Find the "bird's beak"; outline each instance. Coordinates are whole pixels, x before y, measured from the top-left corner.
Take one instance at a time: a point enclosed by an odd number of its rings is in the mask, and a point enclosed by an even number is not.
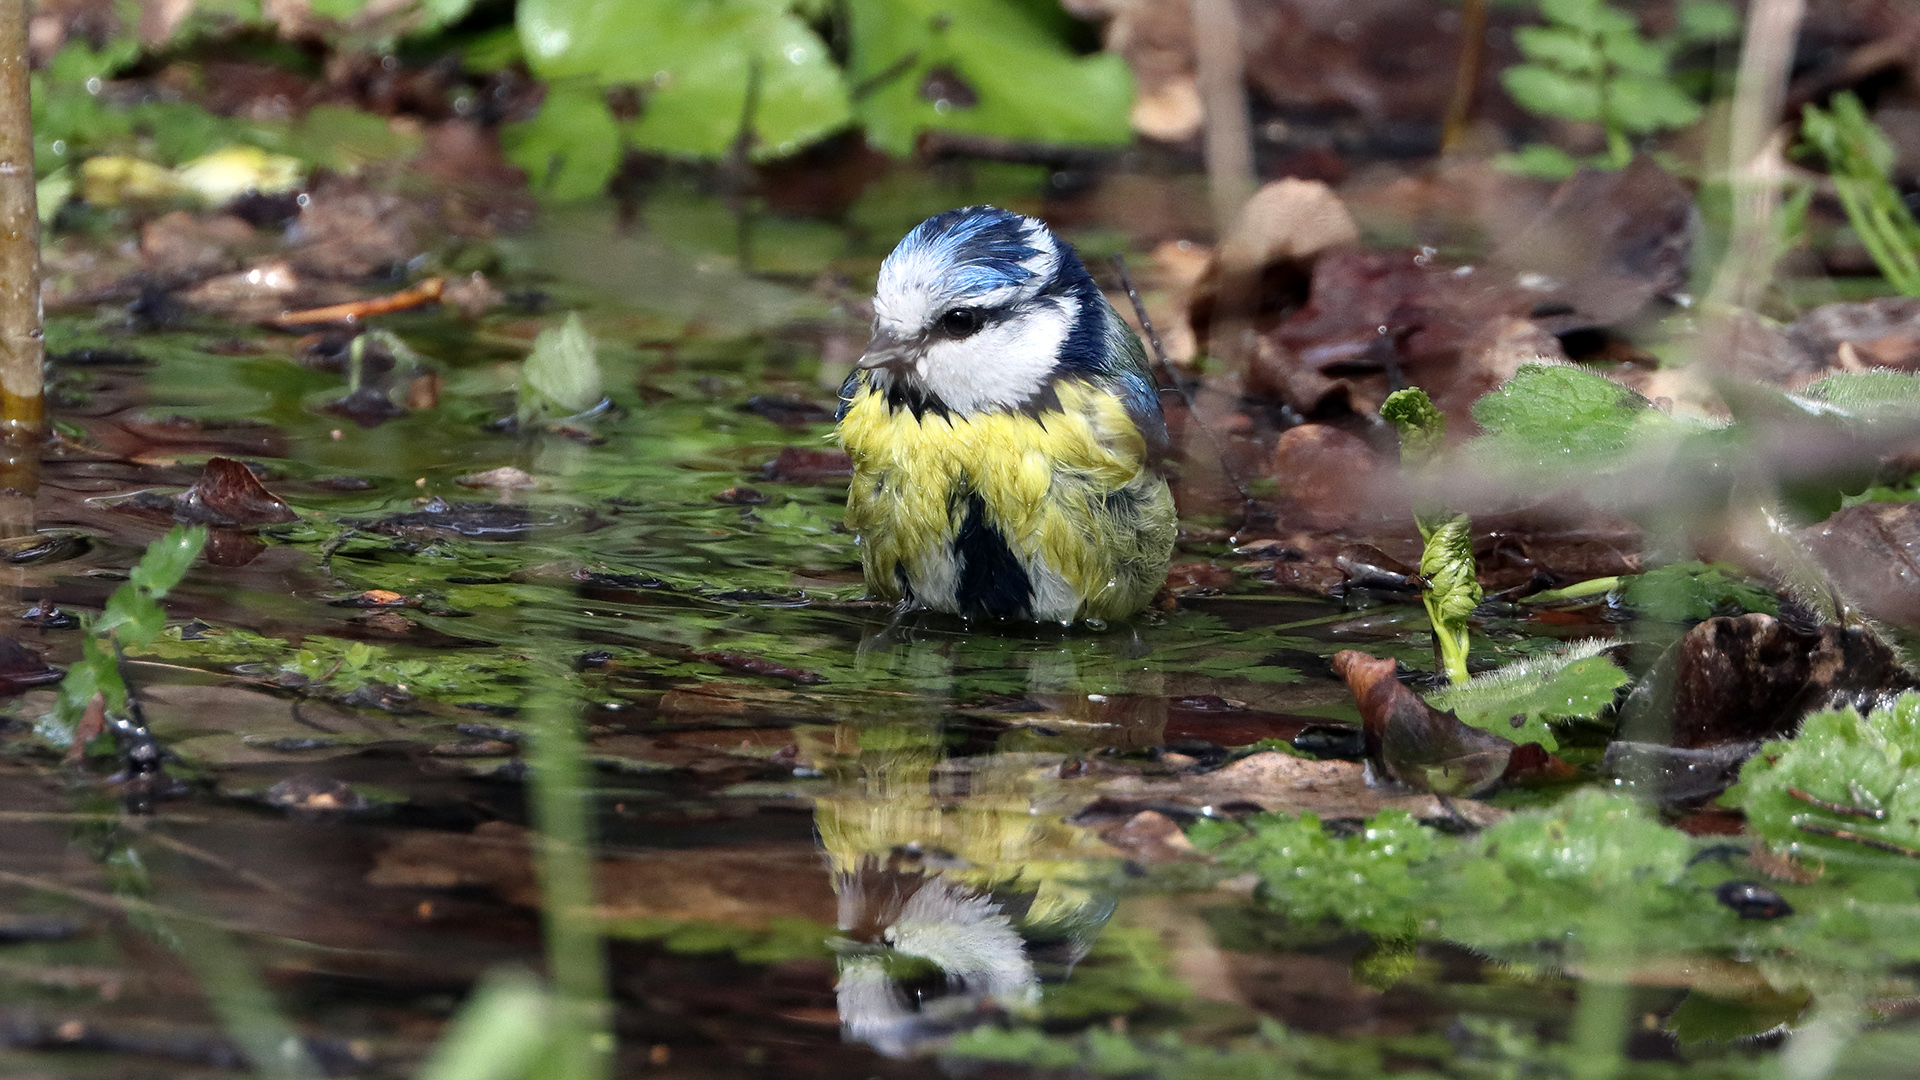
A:
[[[865,353],[857,362],[860,368],[869,370],[884,367],[905,369],[916,359],[922,343],[918,338],[898,338],[884,331],[876,331],[869,344]]]

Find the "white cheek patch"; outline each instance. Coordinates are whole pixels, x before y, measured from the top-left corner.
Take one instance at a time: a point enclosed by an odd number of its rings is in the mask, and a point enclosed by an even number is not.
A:
[[[1032,398],[1044,385],[1055,366],[1059,349],[1068,336],[1072,321],[1066,304],[1053,302],[1034,305],[965,339],[935,341],[917,362],[915,373],[931,394],[954,411],[965,414],[992,408],[1012,408]]]

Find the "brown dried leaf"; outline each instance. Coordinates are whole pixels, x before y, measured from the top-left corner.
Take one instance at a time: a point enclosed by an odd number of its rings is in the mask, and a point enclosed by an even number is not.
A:
[[[814,483],[850,477],[852,473],[851,459],[844,451],[828,449],[814,449],[790,446],[782,449],[778,457],[763,468],[760,479],[770,482]]]
[[[1449,712],[1437,711],[1395,678],[1397,662],[1346,649],[1332,657],[1333,670],[1345,679],[1362,713],[1368,756],[1376,776],[1417,790],[1466,795],[1481,793],[1499,782],[1516,747],[1512,741],[1467,725]]]
[[[1277,752],[1256,753],[1212,772],[1167,779],[1128,776],[1105,781],[1098,786],[1105,801],[1133,804],[1147,803],[1192,808],[1249,805],[1271,812],[1314,812],[1324,818],[1366,818],[1386,809],[1402,809],[1422,820],[1465,820],[1474,825],[1486,825],[1504,816],[1503,811],[1466,799],[1443,799],[1431,794],[1396,794],[1368,785],[1363,765],[1342,760],[1316,761]]]
[[[253,526],[284,523],[298,520],[298,515],[280,499],[270,493],[244,464],[231,458],[213,457],[207,462],[202,476],[174,501],[173,516],[179,521],[225,526]]]

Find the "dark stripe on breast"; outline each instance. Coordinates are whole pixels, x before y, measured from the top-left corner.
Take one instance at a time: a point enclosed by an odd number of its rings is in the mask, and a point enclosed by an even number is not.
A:
[[[961,615],[1003,618],[1025,618],[1031,614],[1031,584],[1027,574],[998,530],[986,522],[984,501],[976,494],[967,498],[967,512],[960,529],[952,543],[952,549],[959,564],[955,596]]]

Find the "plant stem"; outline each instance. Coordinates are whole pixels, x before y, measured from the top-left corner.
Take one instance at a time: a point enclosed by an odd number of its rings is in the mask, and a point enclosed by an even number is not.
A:
[[[1468,131],[1474,99],[1484,59],[1488,0],[1464,0],[1461,13],[1461,49],[1452,96],[1443,122],[1441,148],[1443,154],[1455,149]]]
[[[37,439],[45,429],[43,386],[44,347],[40,297],[39,226],[34,174],[27,35],[28,0],[0,0],[0,437]]]
[[[1203,106],[1205,155],[1216,228],[1224,238],[1255,187],[1256,177],[1246,99],[1244,64],[1235,0],[1192,0],[1192,17],[1198,81]]]
[[[536,831],[549,971],[557,1000],[555,1052],[558,1057],[556,1075],[571,1080],[602,1080],[609,1075],[613,1048],[603,947],[598,928],[592,867],[588,808],[591,791],[584,750],[575,727],[577,719],[562,679],[556,673],[541,686],[533,706],[536,724],[532,755],[533,821]]]
[[[1745,308],[1754,307],[1770,283],[1780,252],[1774,221],[1779,207],[1785,171],[1780,152],[1781,142],[1771,137],[1778,123],[1806,0],[1752,0],[1729,121],[1727,178],[1732,190],[1734,210],[1730,242],[1709,293],[1716,303]]]

